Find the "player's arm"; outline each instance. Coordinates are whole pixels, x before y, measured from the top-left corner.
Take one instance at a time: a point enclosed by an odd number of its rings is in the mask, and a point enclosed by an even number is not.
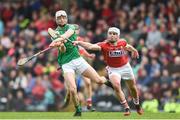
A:
[[[65,51],[66,53],[66,48],[63,42],[58,42],[54,43],[54,46],[58,46],[59,50],[64,53]],[[57,36],[54,36],[54,39],[52,36],[51,39],[53,42],[55,37],[56,40],[57,38]]]
[[[99,51],[101,50],[101,47],[96,44],[92,44],[87,42],[79,41],[74,41],[74,45],[79,45],[83,47],[88,50]]]
[[[95,58],[95,54],[91,54],[84,49],[84,54],[83,52],[84,57],[90,58],[93,59]]]
[[[132,57],[135,58],[139,58],[139,53],[138,52],[132,45],[128,44],[125,46],[126,47],[124,48],[132,53]]]
[[[71,29],[68,30],[58,38],[54,41],[57,42],[65,42],[63,43],[67,42],[66,39],[67,38],[68,38],[73,35],[75,31]]]
[[[79,47],[79,53],[83,56],[87,58],[95,59],[93,58],[95,58],[95,54],[90,54],[87,50],[80,46]]]
[[[72,36],[75,32],[75,28],[72,24],[67,31],[63,34],[59,36],[56,40],[53,41],[58,42],[63,42],[64,43],[68,41],[66,39]]]
[[[64,50],[64,48],[65,46],[63,44],[68,41],[65,39],[68,38],[73,34],[72,31],[73,30],[68,30],[68,31],[59,37],[54,40],[49,46],[52,47],[61,47],[62,46]]]

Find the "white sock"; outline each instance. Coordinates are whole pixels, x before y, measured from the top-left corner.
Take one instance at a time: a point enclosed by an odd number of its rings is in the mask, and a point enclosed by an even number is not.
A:
[[[135,105],[139,105],[139,98],[133,98],[133,102]]]

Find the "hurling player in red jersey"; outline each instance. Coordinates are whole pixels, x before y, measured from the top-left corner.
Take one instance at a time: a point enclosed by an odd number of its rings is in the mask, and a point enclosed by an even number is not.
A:
[[[120,34],[120,30],[118,28],[114,27],[111,27],[108,29],[107,38],[104,42],[101,42],[96,44],[92,44],[87,42],[79,41],[75,41],[74,43],[75,45],[79,45],[85,48],[85,49],[92,50],[101,51],[104,57],[105,61],[107,65],[107,69],[109,78],[112,84],[113,84],[114,90],[120,102],[125,109],[124,115],[126,116],[130,115],[130,109],[125,97],[125,96],[121,88],[121,80],[124,80],[128,87],[130,92],[133,99],[133,103],[134,103],[138,114],[143,114],[143,111],[141,107],[140,108],[138,91],[137,89],[134,75],[131,67],[129,63],[128,55],[128,51],[130,51],[132,55],[132,57],[137,58],[139,57],[138,51],[133,47],[126,42],[127,41],[123,39],[119,39]]]

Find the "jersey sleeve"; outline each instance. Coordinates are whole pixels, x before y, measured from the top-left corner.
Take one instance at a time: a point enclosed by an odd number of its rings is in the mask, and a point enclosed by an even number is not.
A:
[[[96,44],[102,48],[104,47],[104,42],[100,42]]]
[[[58,36],[54,38],[52,36],[51,38],[52,42],[53,41],[58,38]],[[58,33],[58,31],[56,27],[55,31]]]
[[[51,41],[53,41],[57,39],[59,37],[52,38],[54,37],[51,37]]]
[[[73,25],[69,25],[69,29],[71,29],[75,31],[75,26]]]
[[[54,41],[55,39],[56,38],[52,38],[51,36],[51,41]]]
[[[125,47],[127,44],[126,40],[124,39],[122,39],[118,41],[118,44],[121,46]]]
[[[54,37],[56,38],[51,37],[51,41],[53,41],[57,39],[58,38],[60,37]]]

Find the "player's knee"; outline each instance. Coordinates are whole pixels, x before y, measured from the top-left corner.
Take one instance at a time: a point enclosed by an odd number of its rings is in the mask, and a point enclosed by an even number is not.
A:
[[[120,88],[120,82],[116,81],[114,82],[112,82],[114,88]]]
[[[116,84],[114,85],[113,86],[114,90],[119,93],[121,91],[121,87],[117,84]]]
[[[88,81],[86,81],[86,86],[90,86],[91,84],[90,80]]]

